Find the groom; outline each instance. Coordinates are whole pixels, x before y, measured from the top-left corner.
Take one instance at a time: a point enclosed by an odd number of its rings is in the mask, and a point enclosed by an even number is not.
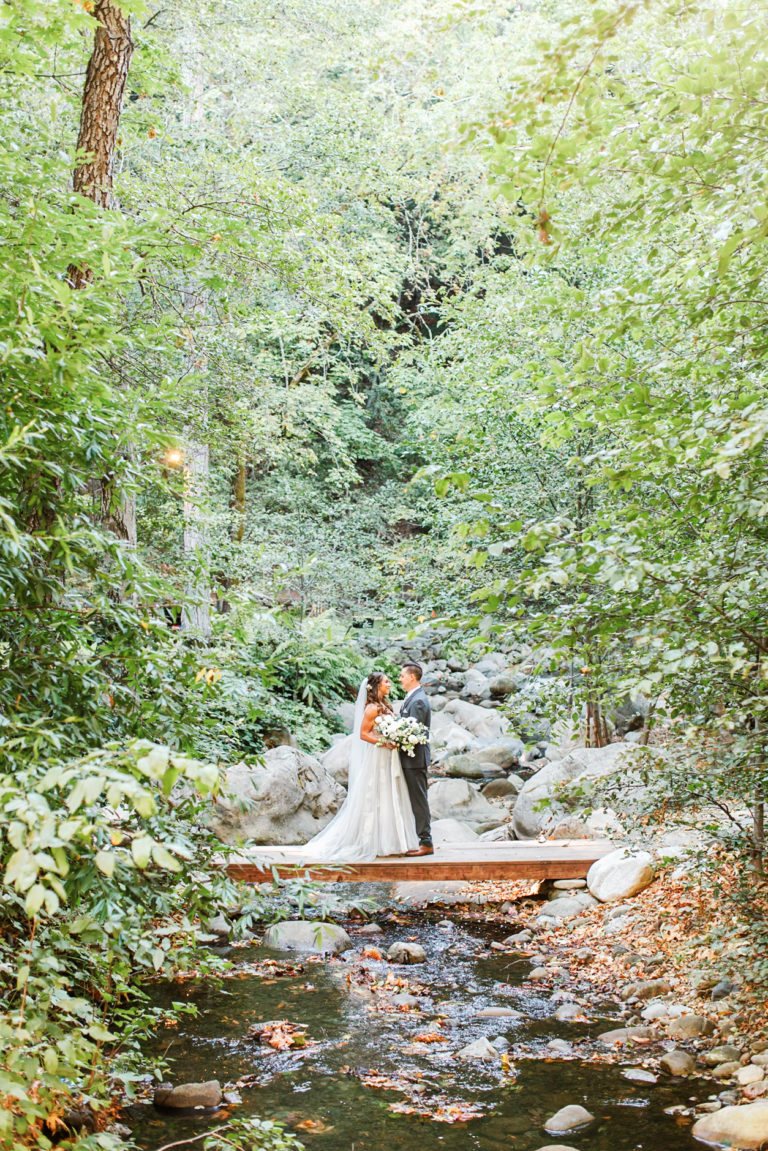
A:
[[[415,746],[413,757],[403,751],[399,752],[413,812],[420,846],[405,853],[410,856],[430,855],[434,853],[431,834],[430,813],[427,792],[428,787],[427,772],[431,759],[429,743]],[[431,707],[427,696],[421,685],[422,668],[418,664],[408,663],[403,666],[400,676],[400,682],[406,693],[399,715],[413,717],[429,730],[431,718]]]

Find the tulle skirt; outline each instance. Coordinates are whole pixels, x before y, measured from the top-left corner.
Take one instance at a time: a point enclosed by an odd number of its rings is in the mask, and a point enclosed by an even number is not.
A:
[[[396,855],[418,847],[419,843],[407,787],[399,756],[396,751],[368,744],[361,762],[350,776],[348,794],[341,808],[329,824],[300,850],[307,860],[334,862],[368,862],[379,856]]]

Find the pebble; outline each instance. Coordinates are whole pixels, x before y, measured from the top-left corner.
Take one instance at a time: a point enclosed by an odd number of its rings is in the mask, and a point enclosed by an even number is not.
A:
[[[500,1007],[486,1007],[475,1013],[475,1018],[498,1018],[519,1019],[524,1018],[522,1013],[512,1008]]]
[[[357,934],[370,936],[375,935],[383,934],[383,929],[379,924],[374,922],[374,923],[365,924],[357,930]]]
[[[571,890],[585,888],[587,885],[586,880],[582,878],[575,879],[567,879],[555,880],[552,885],[555,890]]]
[[[662,1057],[659,1063],[660,1069],[670,1075],[675,1076],[689,1076],[695,1071],[695,1062],[691,1055],[686,1051],[675,1049]]]
[[[581,1105],[569,1105],[562,1108],[547,1120],[544,1124],[544,1129],[551,1134],[568,1133],[593,1121],[594,1116]]]
[[[549,974],[547,968],[539,966],[532,969],[528,976],[529,981],[538,981],[547,978]]]
[[[764,1068],[751,1064],[739,1068],[733,1075],[739,1085],[745,1087],[755,1083],[762,1082],[765,1077]]]
[[[551,1050],[563,1053],[570,1053],[572,1050],[572,1044],[565,1040],[556,1037],[548,1042],[547,1047]]]
[[[622,1072],[622,1077],[630,1081],[634,1082],[650,1084],[654,1084],[658,1082],[658,1076],[647,1070],[642,1068],[629,1068]]]
[[[399,941],[392,944],[387,953],[387,959],[391,962],[401,964],[418,964],[425,963],[427,958],[424,949],[420,944]]]

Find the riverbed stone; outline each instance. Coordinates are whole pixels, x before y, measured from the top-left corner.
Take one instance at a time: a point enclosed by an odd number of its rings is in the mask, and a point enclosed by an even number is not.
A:
[[[613,1029],[598,1035],[598,1041],[607,1046],[615,1046],[621,1044],[629,1043],[634,1039],[646,1039],[654,1037],[654,1033],[651,1028],[640,1026],[631,1026]]]
[[[670,1037],[677,1040],[689,1040],[712,1034],[715,1029],[713,1022],[705,1017],[688,1013],[670,1021],[667,1027],[667,1032]]]
[[[694,1137],[704,1142],[726,1146],[743,1151],[759,1151],[768,1140],[768,1101],[761,1100],[741,1106],[726,1106],[713,1114],[702,1117],[694,1125],[692,1132]]]
[[[213,830],[222,842],[233,846],[245,842],[260,844],[303,844],[324,827],[342,804],[345,794],[344,789],[317,759],[293,747],[281,746],[265,751],[262,763],[238,763],[225,769],[225,785],[215,804],[210,806],[207,818]]]
[[[620,993],[622,1000],[636,999],[645,1000],[653,999],[659,996],[668,994],[671,989],[670,984],[665,980],[646,980],[644,981],[636,981],[624,986]]]
[[[570,1132],[593,1121],[594,1116],[581,1105],[573,1104],[562,1108],[547,1120],[544,1124],[544,1128],[547,1132],[557,1134]]]
[[[563,891],[569,891],[587,888],[586,880],[582,878],[576,878],[572,879],[560,879],[552,882],[552,886],[554,890]]]
[[[748,1065],[741,1067],[734,1073],[734,1077],[737,1083],[743,1087],[762,1082],[766,1076],[763,1068],[749,1063]]]
[[[565,920],[574,918],[579,915],[588,907],[598,902],[590,897],[588,902],[583,898],[561,896],[544,904],[537,914],[537,919],[548,918],[559,920]]]
[[[622,1073],[622,1077],[631,1082],[643,1083],[651,1085],[658,1083],[658,1076],[646,1069],[642,1068],[627,1068]]]
[[[387,959],[391,962],[401,964],[418,964],[425,963],[427,959],[426,953],[423,947],[417,943],[401,941],[397,941],[391,945],[387,953]]]
[[[472,668],[467,671],[464,683],[460,693],[462,698],[477,701],[485,700],[491,698],[491,692],[488,678],[480,671],[475,668]]]
[[[566,1002],[560,1005],[555,1011],[554,1016],[558,1021],[570,1021],[584,1019],[584,1012],[582,1007],[575,1003]]]
[[[186,1110],[194,1108],[215,1108],[219,1106],[222,1100],[222,1090],[218,1080],[185,1083],[174,1087],[162,1085],[155,1089],[153,1099],[155,1106],[168,1109],[181,1110]]]
[[[482,1009],[475,1013],[475,1018],[501,1018],[515,1020],[524,1018],[524,1014],[514,1008],[504,1007],[498,1007],[491,1006]]]
[[[498,1061],[500,1053],[485,1036],[467,1045],[456,1053],[456,1057],[463,1060]]]
[[[736,1072],[740,1070],[741,1066],[740,1062],[736,1061],[731,1061],[718,1064],[713,1068],[712,1073],[713,1077],[720,1079],[724,1079],[731,1078]]]
[[[592,895],[602,903],[612,902],[630,897],[645,889],[654,879],[653,859],[648,852],[629,852],[624,847],[610,853],[594,863],[587,874],[587,885]]]
[[[537,1151],[576,1151],[578,1150],[568,1145],[558,1144],[549,1144],[537,1149]]]
[[[739,1062],[741,1058],[741,1050],[737,1047],[731,1044],[721,1044],[702,1054],[701,1059],[706,1065],[713,1066],[728,1062]]]
[[[695,1062],[692,1056],[687,1052],[676,1048],[675,1050],[668,1052],[660,1059],[659,1065],[661,1070],[670,1075],[675,1076],[686,1077],[694,1073],[695,1069]]]
[[[310,953],[340,953],[352,947],[352,941],[344,929],[334,924],[317,921],[286,921],[270,926],[264,934],[262,942],[264,946],[274,950],[295,951]]]

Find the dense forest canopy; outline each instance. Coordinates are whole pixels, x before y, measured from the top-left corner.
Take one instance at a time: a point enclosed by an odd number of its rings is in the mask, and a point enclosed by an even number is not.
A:
[[[750,850],[761,859],[768,709],[766,386],[768,39],[764,12],[739,0],[539,3],[310,0],[150,5],[99,0],[9,0],[0,7],[0,393],[0,750],[0,818],[8,909],[2,948],[6,1036],[19,1037],[0,1092],[19,1099],[0,1121],[5,1141],[35,1139],[63,1080],[78,1081],[107,1034],[83,988],[82,960],[92,946],[109,956],[101,1000],[122,996],[135,966],[164,971],[173,957],[143,941],[142,924],[170,911],[179,863],[205,851],[193,812],[171,812],[166,798],[182,776],[203,796],[216,790],[218,766],[259,754],[275,729],[289,729],[310,751],[325,746],[336,724],[329,705],[348,696],[366,660],[344,637],[358,624],[384,635],[447,620],[459,643],[519,635],[572,669],[568,706],[576,718],[640,689],[673,743],[659,794],[737,795],[755,809]],[[88,134],[106,104],[90,103],[99,38],[107,26],[123,56],[113,87],[110,161],[94,185]],[[139,830],[129,844],[112,843],[108,816],[85,817],[101,795],[132,807]],[[21,942],[27,950],[21,978],[7,974]],[[36,1067],[49,1097],[24,1094]],[[37,987],[38,1016],[24,1017],[30,980]],[[76,1018],[88,1020],[79,1046],[66,1039]]]

